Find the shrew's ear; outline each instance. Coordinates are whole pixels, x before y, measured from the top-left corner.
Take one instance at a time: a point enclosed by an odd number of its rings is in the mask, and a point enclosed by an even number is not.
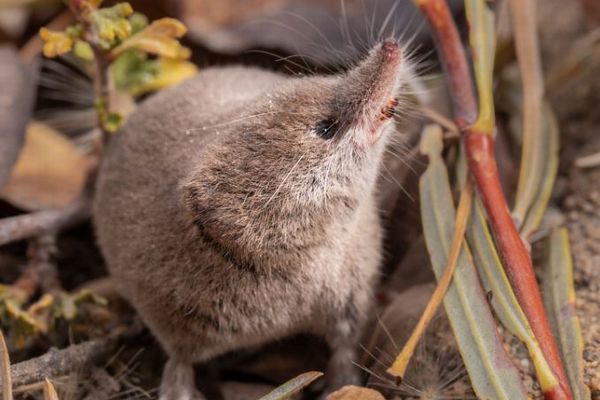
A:
[[[202,171],[198,171],[193,174],[184,182],[180,185],[180,197],[184,207],[184,212],[186,212],[202,235],[207,235],[216,239],[214,240],[221,240],[231,235],[228,228],[227,223],[231,216],[231,207],[226,204],[227,193],[214,193],[215,184],[210,180],[208,176],[202,176]]]

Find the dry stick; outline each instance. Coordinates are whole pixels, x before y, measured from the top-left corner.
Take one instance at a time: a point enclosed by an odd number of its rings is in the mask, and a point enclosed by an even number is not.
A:
[[[15,386],[19,386],[42,381],[47,378],[51,378],[59,376],[67,375],[73,372],[85,370],[89,366],[98,364],[105,361],[116,348],[116,343],[115,339],[104,338],[70,346],[62,350],[51,349],[42,356],[24,361],[13,365],[12,370],[12,381]]]
[[[62,376],[68,375],[74,372],[81,372],[94,365],[98,365],[105,362],[123,343],[131,340],[138,336],[143,330],[142,324],[138,322],[109,336],[70,346],[60,350],[54,348],[40,356],[12,365],[11,379],[14,386],[19,387]]]
[[[490,222],[492,232],[505,270],[520,304],[529,321],[535,336],[551,368],[558,379],[559,385],[544,394],[546,399],[571,399],[572,395],[556,344],[547,319],[530,256],[509,213],[509,209],[500,183],[494,151],[494,140],[491,132],[479,132],[471,129],[477,115],[477,108],[467,59],[455,25],[445,0],[415,0],[432,27],[436,38],[444,67],[446,72],[453,101],[455,120],[462,133],[468,159],[469,169],[473,177]]]
[[[425,106],[420,106],[418,109],[422,115],[441,126],[450,133],[449,137],[459,137],[460,133],[458,128],[453,121],[449,119],[444,115],[433,109]]]
[[[467,180],[461,194],[455,219],[455,226],[450,251],[444,272],[442,276],[439,280],[437,286],[411,335],[392,365],[387,372],[397,377],[397,384],[400,384],[419,341],[431,321],[444,298],[446,292],[451,282],[463,244],[466,228],[470,212],[473,193],[473,188],[471,182]]]
[[[600,166],[600,152],[589,155],[580,157],[575,160],[574,165],[578,168],[591,168],[595,167]]]
[[[53,232],[78,223],[90,217],[91,213],[91,200],[90,196],[84,193],[82,196],[69,205],[62,209],[54,210],[45,210],[23,215],[0,219],[0,245],[36,236]]]
[[[40,286],[44,292],[56,291],[62,287],[58,279],[58,273],[54,262],[54,258],[56,251],[55,234],[46,234],[31,239],[29,245],[27,253],[28,258],[28,262],[18,278],[11,286],[20,290],[23,294],[25,299],[30,299]]]

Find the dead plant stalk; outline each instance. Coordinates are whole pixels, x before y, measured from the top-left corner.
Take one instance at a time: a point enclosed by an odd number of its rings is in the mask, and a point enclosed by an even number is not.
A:
[[[451,247],[443,276],[439,280],[434,292],[411,335],[392,365],[387,372],[397,377],[398,384],[400,383],[412,356],[421,337],[429,325],[441,303],[450,284],[453,276],[464,240],[465,232],[469,216],[473,194],[473,188],[471,183],[468,179],[461,193],[456,216],[456,222]]]

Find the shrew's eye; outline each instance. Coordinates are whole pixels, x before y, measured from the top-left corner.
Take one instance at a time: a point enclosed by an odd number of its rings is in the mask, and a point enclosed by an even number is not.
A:
[[[327,119],[319,122],[315,127],[315,132],[317,136],[323,139],[332,139],[337,132],[338,128],[338,122],[333,119]]]

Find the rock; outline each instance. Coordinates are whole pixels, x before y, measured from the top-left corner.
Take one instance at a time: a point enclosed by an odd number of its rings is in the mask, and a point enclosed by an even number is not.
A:
[[[25,127],[31,116],[35,94],[37,68],[25,65],[19,60],[17,52],[13,49],[5,46],[0,48],[0,86],[1,90],[0,95],[0,188],[2,188],[10,175],[11,170],[17,159],[24,141]]]
[[[360,387],[349,385],[350,386],[345,386],[331,394],[327,398],[327,400],[385,400],[382,394],[375,390],[368,388]]]

